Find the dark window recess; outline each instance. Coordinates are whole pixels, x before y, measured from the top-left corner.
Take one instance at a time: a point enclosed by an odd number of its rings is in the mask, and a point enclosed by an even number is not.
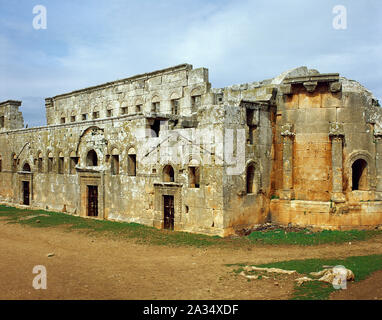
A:
[[[163,170],[163,181],[166,182],[173,182],[175,181],[174,176],[174,171],[172,166],[170,165],[166,165]]]
[[[247,169],[246,180],[246,190],[248,194],[254,193],[255,191],[255,184],[254,186],[255,178],[255,169],[253,165],[249,165]]]
[[[58,160],[58,174],[63,174],[64,172],[64,157],[59,157]]]
[[[31,168],[29,164],[27,163],[25,163],[23,167],[23,171],[26,172],[31,172]]]
[[[198,167],[189,167],[189,187],[192,188],[199,188],[200,186],[200,168]]]
[[[78,163],[79,159],[78,157],[71,157],[70,160],[70,172],[71,174],[75,174],[76,173],[76,169],[75,168]]]
[[[173,99],[175,100],[171,100],[172,114],[177,115],[179,114],[179,99]]]
[[[114,175],[118,175],[119,173],[119,155],[112,155],[111,162],[111,174]]]
[[[53,159],[54,158],[50,157],[48,159],[48,172],[52,172],[53,168]]]
[[[199,108],[201,104],[201,96],[199,95],[195,96],[192,96],[191,99],[192,112],[198,111],[196,110]]]
[[[38,158],[38,172],[41,173],[43,172],[43,160],[42,158]]]
[[[256,131],[257,127],[258,126],[249,126],[248,129],[248,137],[247,142],[252,145],[253,143],[254,145]]]
[[[159,113],[160,111],[160,102],[153,102],[151,108],[151,112],[154,112]]]
[[[86,159],[87,161],[86,162],[87,166],[97,166],[98,164],[98,158],[96,152],[94,150],[90,150],[87,155],[87,159]]]
[[[150,126],[151,132],[151,136],[154,137],[159,137],[160,127],[160,120],[155,120],[153,124]]]
[[[246,109],[246,120],[248,128],[248,132],[247,141],[248,144],[254,144],[256,131],[257,127],[256,123],[254,121],[254,116],[255,114],[253,109]]]
[[[128,155],[128,174],[131,176],[136,176],[136,155]]]
[[[368,190],[367,171],[367,163],[366,161],[362,159],[358,159],[353,163],[352,168],[352,190]]]

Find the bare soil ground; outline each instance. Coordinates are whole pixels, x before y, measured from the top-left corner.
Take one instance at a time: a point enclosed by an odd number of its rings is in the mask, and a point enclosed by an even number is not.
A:
[[[312,247],[259,245],[250,250],[246,249],[175,247],[136,244],[131,240],[110,239],[104,236],[92,236],[78,232],[68,231],[61,227],[55,227],[39,229],[17,224],[8,224],[0,219],[0,299],[168,299],[172,300],[195,299],[287,299],[291,296],[294,283],[289,279],[269,279],[250,281],[232,272],[235,267],[227,267],[226,264],[246,263],[257,264],[294,259],[317,258],[343,258],[354,255],[382,254],[382,237],[350,244],[321,245]],[[381,281],[382,273],[378,273],[363,282],[352,284],[346,292],[335,293],[332,298],[357,298],[357,292],[352,296],[352,287],[356,288],[358,293],[371,298],[382,297]],[[36,265],[44,265],[47,269],[47,290],[35,290],[31,284],[36,275],[31,272]],[[48,257],[48,253],[54,253],[53,257]]]
[[[382,271],[378,271],[373,273],[370,277],[360,282],[351,284],[350,285],[347,290],[342,290],[335,292],[331,295],[331,299],[336,300],[382,300]]]

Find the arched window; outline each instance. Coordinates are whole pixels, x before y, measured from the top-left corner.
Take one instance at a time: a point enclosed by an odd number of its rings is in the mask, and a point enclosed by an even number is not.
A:
[[[65,162],[63,153],[61,151],[58,157],[58,166],[57,171],[58,169],[58,174],[64,174],[64,162]]]
[[[25,172],[31,172],[31,168],[29,164],[27,163],[25,163],[22,170]]]
[[[119,166],[120,168],[119,162],[119,153],[117,149],[115,149],[112,151],[111,160],[111,174],[114,175],[118,175],[119,173]]]
[[[256,188],[255,183],[255,168],[253,164],[251,164],[247,167],[246,176],[246,190],[248,194],[255,193]]]
[[[53,154],[51,151],[48,155],[48,172],[52,172],[53,170]]]
[[[86,162],[87,166],[97,166],[98,164],[98,158],[96,152],[94,150],[90,150],[87,155]]]
[[[76,167],[79,161],[79,158],[77,157],[75,152],[73,150],[70,154],[70,174],[75,174],[76,172]]]
[[[189,187],[192,188],[199,188],[200,186],[200,168],[198,160],[192,159],[189,164],[188,171],[189,183]]]
[[[163,181],[166,182],[174,182],[174,171],[171,165],[166,165],[163,170]]]
[[[137,167],[136,158],[136,152],[134,148],[130,148],[128,151],[128,174],[131,176],[136,176],[136,165]]]
[[[368,175],[367,170],[368,165],[366,161],[363,159],[358,159],[353,163],[352,168],[352,190],[368,190],[368,186],[367,175]]]
[[[17,170],[17,158],[16,154],[13,153],[12,156],[12,160],[11,158],[12,164],[12,172],[14,172],[14,174]]]
[[[41,173],[43,172],[43,154],[40,152],[38,155],[38,172]]]

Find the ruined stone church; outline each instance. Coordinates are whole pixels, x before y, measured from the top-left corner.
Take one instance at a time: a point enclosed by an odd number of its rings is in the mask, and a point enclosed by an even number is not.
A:
[[[373,228],[382,224],[382,109],[373,94],[355,81],[341,77],[336,73],[326,74],[304,67],[285,72],[272,79],[213,89],[209,81],[207,69],[184,64],[59,95],[45,100],[47,126],[25,128],[19,101],[10,100],[0,103],[0,203],[25,208],[58,211],[90,218],[132,222],[166,229],[225,236],[233,234],[239,230],[269,221],[285,225],[289,224],[324,229],[346,229]]]

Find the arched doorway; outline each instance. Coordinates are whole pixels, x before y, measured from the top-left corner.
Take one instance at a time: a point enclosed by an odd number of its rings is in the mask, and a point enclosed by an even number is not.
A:
[[[352,190],[368,190],[368,166],[367,162],[363,159],[357,159],[352,165]]]

